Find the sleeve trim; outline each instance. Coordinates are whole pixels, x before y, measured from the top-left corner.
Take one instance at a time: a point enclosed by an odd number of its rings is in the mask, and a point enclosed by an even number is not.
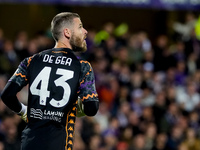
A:
[[[98,97],[98,94],[93,93],[91,94],[86,95],[88,96],[82,96],[84,97],[80,100],[84,101],[86,99],[91,98]]]
[[[18,76],[22,76],[20,77],[25,78],[25,79],[27,82],[26,75],[22,75],[21,73],[17,73],[14,75]]]
[[[32,61],[33,56],[31,56],[30,58],[29,56],[27,67],[29,66],[31,61]]]

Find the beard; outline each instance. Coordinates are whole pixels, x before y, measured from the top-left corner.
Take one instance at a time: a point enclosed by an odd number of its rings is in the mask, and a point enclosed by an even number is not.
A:
[[[74,32],[71,37],[70,44],[72,46],[72,50],[76,52],[83,52],[87,51],[87,45],[84,39],[83,41],[80,37],[76,36],[75,36]]]

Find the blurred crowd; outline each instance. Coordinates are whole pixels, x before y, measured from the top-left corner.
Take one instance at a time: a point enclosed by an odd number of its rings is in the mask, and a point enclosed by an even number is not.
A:
[[[150,39],[147,32],[141,30],[133,33],[129,32],[129,26],[124,23],[116,27],[112,22],[108,22],[103,26],[101,32],[94,29],[88,29],[87,43],[88,47],[88,51],[83,54],[77,54],[90,62],[94,70],[96,81],[96,88],[99,96],[100,106],[98,113],[95,117],[85,117],[77,118],[74,143],[74,150],[200,150],[200,68],[200,41],[197,37],[195,31],[195,25],[197,18],[193,14],[187,13],[185,23],[175,22],[171,27],[173,34],[160,34],[154,39]],[[16,35],[14,40],[7,39],[4,31],[0,29],[0,93],[7,81],[16,69],[20,61],[27,57],[43,50],[54,46],[54,42],[49,32],[39,32],[31,39],[26,31],[19,31]],[[11,111],[0,100],[0,150],[20,150],[20,136],[25,124],[19,117]],[[27,86],[17,95],[23,103],[27,104]]]

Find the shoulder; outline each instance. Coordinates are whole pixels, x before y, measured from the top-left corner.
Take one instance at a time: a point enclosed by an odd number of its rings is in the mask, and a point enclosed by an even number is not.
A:
[[[81,65],[81,69],[83,72],[87,72],[92,71],[92,67],[90,63],[91,62],[89,62],[86,60],[78,58]]]
[[[21,67],[28,68],[32,61],[36,56],[38,54],[34,54],[36,55],[33,55],[24,59],[20,64]]]
[[[29,66],[31,61],[32,61],[34,54],[33,56],[27,57],[22,61],[21,62],[19,66],[20,67],[25,69]]]

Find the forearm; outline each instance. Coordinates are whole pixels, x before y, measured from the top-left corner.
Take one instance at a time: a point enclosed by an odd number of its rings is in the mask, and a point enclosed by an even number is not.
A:
[[[19,112],[22,110],[22,105],[19,101],[16,95],[17,95],[17,94],[21,89],[19,85],[13,82],[8,82],[5,87],[2,93],[1,98],[2,100],[8,108],[9,108],[13,111],[18,113]]]

